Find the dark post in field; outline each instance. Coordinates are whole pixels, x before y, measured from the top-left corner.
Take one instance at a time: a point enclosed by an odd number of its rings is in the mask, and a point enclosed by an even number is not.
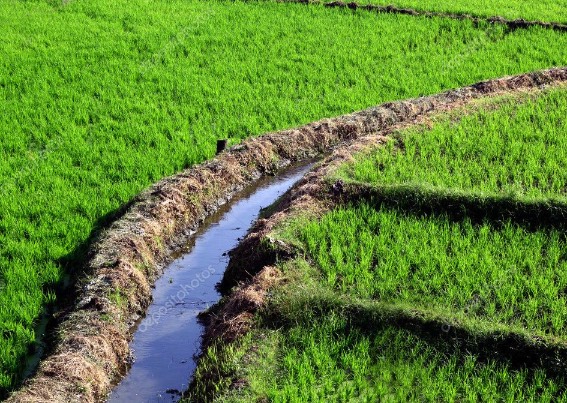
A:
[[[218,155],[219,154],[223,151],[224,151],[227,145],[227,139],[219,139],[221,140],[217,140],[216,154]]]

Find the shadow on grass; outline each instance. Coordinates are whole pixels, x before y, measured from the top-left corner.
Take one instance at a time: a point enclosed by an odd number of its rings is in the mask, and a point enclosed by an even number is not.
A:
[[[335,192],[335,196],[343,203],[357,203],[364,201],[378,207],[392,208],[408,214],[419,216],[444,215],[454,222],[470,219],[473,224],[488,222],[497,227],[509,221],[530,231],[537,231],[543,229],[555,229],[567,232],[567,203],[557,200],[522,200],[512,196],[485,196],[428,187],[403,185],[385,186],[370,186],[363,184],[354,183],[341,186],[340,192]]]
[[[495,330],[486,329],[480,332],[475,332],[454,322],[449,325],[447,321],[441,317],[417,310],[404,308],[389,304],[346,301],[331,294],[324,293],[320,295],[304,296],[300,301],[293,301],[293,308],[280,311],[278,306],[273,307],[266,312],[262,319],[262,325],[275,330],[298,326],[308,328],[321,318],[331,315],[337,315],[346,319],[346,335],[353,329],[368,336],[372,336],[389,328],[395,328],[404,330],[428,344],[434,350],[446,356],[455,356],[460,364],[468,357],[474,355],[479,363],[497,363],[505,365],[514,370],[526,370],[531,374],[538,370],[543,370],[550,377],[562,381],[567,373],[567,344],[559,342],[550,343],[549,340],[544,340],[511,331]]]

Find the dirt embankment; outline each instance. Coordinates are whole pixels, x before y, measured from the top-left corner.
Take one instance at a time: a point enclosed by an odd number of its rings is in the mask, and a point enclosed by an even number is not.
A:
[[[404,8],[391,5],[384,6],[369,4],[362,4],[355,2],[350,2],[336,1],[328,2],[316,0],[278,0],[284,3],[289,2],[294,3],[323,5],[329,8],[347,8],[353,10],[362,10],[383,13],[430,17],[436,17],[471,21],[476,24],[481,23],[487,23],[505,25],[509,30],[521,29],[525,29],[533,27],[539,27],[563,32],[567,32],[567,25],[559,22],[548,22],[535,20],[517,19],[512,20],[499,16],[481,17],[463,13],[454,13],[430,11],[422,11],[410,8]]]
[[[515,90],[535,88],[567,80],[567,68],[559,68],[483,82],[475,85],[433,96],[389,103],[332,119],[326,119],[295,129],[272,133],[245,141],[210,161],[160,181],[136,197],[124,215],[108,228],[92,246],[84,278],[77,286],[77,299],[69,314],[64,315],[57,327],[57,342],[50,355],[43,359],[35,375],[9,398],[8,402],[88,402],[103,401],[116,380],[126,372],[131,357],[128,344],[132,336],[136,321],[145,311],[151,301],[151,287],[174,250],[186,241],[204,220],[238,191],[264,175],[272,174],[290,162],[327,152],[338,144],[391,129],[401,124],[413,122],[433,112],[447,110],[483,96]],[[262,287],[252,286],[239,303],[243,312],[256,310],[262,303]],[[293,192],[295,200],[303,194],[308,198],[315,190],[308,180]],[[379,136],[365,138],[356,147],[381,140]],[[270,271],[261,284],[272,284],[276,275]],[[244,297],[249,294],[256,297],[251,303]],[[246,328],[245,317],[240,326]]]

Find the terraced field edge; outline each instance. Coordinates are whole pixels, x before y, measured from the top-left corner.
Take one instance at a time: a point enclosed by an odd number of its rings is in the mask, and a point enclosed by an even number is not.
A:
[[[557,22],[549,22],[536,20],[516,19],[509,19],[499,16],[495,16],[485,17],[462,13],[454,13],[431,11],[424,11],[411,8],[398,7],[393,5],[386,5],[386,6],[354,2],[332,1],[306,0],[276,0],[280,2],[287,2],[304,4],[321,5],[330,8],[347,8],[353,10],[357,10],[372,11],[382,13],[417,16],[447,18],[461,20],[468,20],[474,23],[481,23],[481,22],[504,25],[512,30],[519,29],[525,29],[533,27],[538,27],[555,30],[562,32],[567,32],[567,25]]]
[[[416,123],[430,114],[456,108],[480,97],[533,89],[567,81],[567,68],[557,68],[487,81],[436,95],[389,103],[332,119],[324,119],[295,129],[272,133],[245,141],[210,161],[160,181],[135,198],[121,217],[102,233],[90,249],[89,261],[85,277],[77,286],[77,299],[71,311],[63,316],[57,328],[58,339],[49,356],[44,358],[34,376],[8,398],[8,402],[92,402],[104,400],[113,385],[127,371],[130,355],[128,344],[138,319],[143,315],[151,300],[151,287],[174,252],[189,238],[205,219],[241,189],[263,176],[275,174],[278,169],[294,161],[325,153],[341,143],[360,139],[356,147],[377,141],[394,128]]]

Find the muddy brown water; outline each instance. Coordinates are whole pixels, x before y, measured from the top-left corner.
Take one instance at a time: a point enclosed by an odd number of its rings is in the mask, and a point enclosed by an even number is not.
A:
[[[276,176],[264,178],[250,188],[245,190],[207,220],[200,230],[195,233],[190,244],[186,246],[177,259],[170,264],[155,284],[153,292],[153,301],[144,318],[139,324],[130,345],[135,359],[127,375],[114,389],[107,402],[174,402],[179,400],[182,392],[186,390],[197,363],[197,357],[200,352],[201,336],[204,329],[197,319],[198,314],[217,302],[220,296],[215,287],[222,277],[228,263],[227,252],[236,246],[240,238],[244,237],[262,209],[272,204],[306,173],[313,163],[309,162],[288,168]]]

